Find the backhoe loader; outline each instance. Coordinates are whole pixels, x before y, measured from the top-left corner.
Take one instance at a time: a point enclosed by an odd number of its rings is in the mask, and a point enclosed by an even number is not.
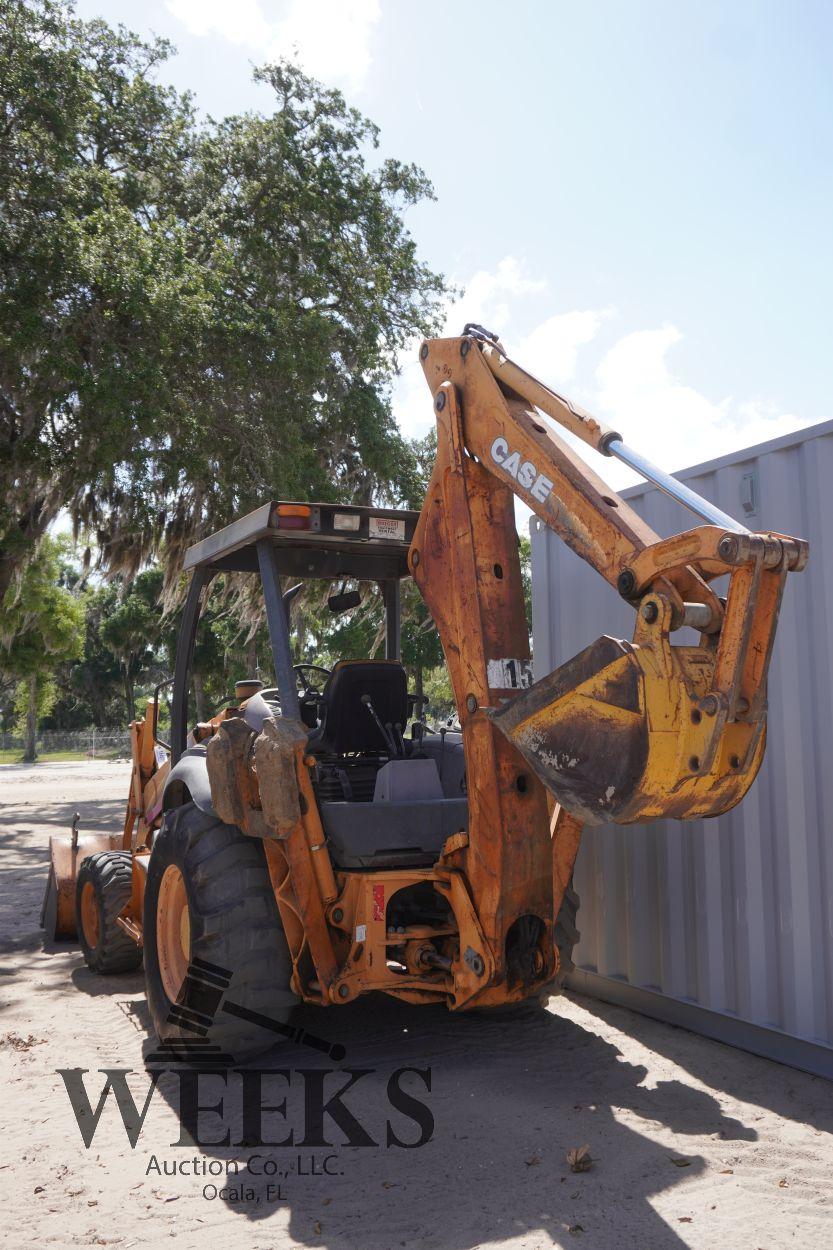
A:
[[[172,693],[170,743],[158,738],[158,693],[132,728],[133,772],[123,832],[107,837],[78,834],[53,840],[43,923],[52,936],[78,936],[88,967],[103,974],[144,966],[150,1013],[163,1046],[191,1040],[240,1059],[271,1046],[298,1000],[328,1008],[377,990],[412,1003],[442,1002],[452,1010],[495,1007],[561,988],[577,935],[572,873],[583,825],[718,816],[743,799],[760,766],[765,746],[767,672],[787,573],[806,566],[808,543],[779,533],[753,533],[627,447],[621,436],[514,364],[495,335],[470,324],[460,337],[426,340],[418,351],[437,415],[437,456],[421,512],[328,503],[270,502],[192,546],[184,561],[191,580],[182,616]],[[635,609],[633,638],[602,637],[559,669],[534,680],[524,608],[514,506],[516,495]],[[189,723],[190,672],[197,626],[213,577],[230,572],[260,577],[276,684],[239,683],[231,704],[203,723]],[[385,659],[341,660],[329,671],[291,661],[291,585],[312,579],[377,584],[385,611]],[[400,584],[413,577],[440,634],[459,715],[460,732],[431,733],[400,661]],[[628,464],[699,518],[695,527],[663,540],[573,450],[575,440]],[[694,643],[671,640],[684,626],[697,631]]]

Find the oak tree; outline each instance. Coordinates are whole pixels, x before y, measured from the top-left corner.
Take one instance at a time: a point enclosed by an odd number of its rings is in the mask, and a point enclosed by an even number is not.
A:
[[[102,569],[133,576],[151,556],[163,550],[171,576],[187,543],[272,496],[399,502],[410,493],[413,457],[390,412],[390,385],[402,349],[415,335],[435,330],[444,281],[421,263],[404,221],[404,210],[433,193],[421,169],[393,159],[374,161],[378,130],[342,97],[286,62],[265,66],[255,76],[274,91],[271,112],[199,121],[191,99],[156,80],[172,48],[163,40],[147,41],[101,20],[80,21],[64,0],[0,0],[0,598],[62,509],[93,534]]]

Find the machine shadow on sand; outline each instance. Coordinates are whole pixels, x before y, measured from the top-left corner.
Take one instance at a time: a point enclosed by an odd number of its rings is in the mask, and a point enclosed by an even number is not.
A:
[[[516,1007],[496,1016],[478,1013],[453,1016],[442,1007],[416,1007],[380,997],[333,1014],[302,1007],[297,1014],[304,1028],[329,1037],[334,1029],[348,1053],[339,1070],[369,1074],[344,1100],[381,1144],[376,1148],[350,1147],[332,1121],[325,1127],[332,1149],[319,1149],[201,1145],[206,1157],[239,1161],[240,1171],[222,1183],[250,1195],[248,1201],[228,1200],[231,1211],[257,1222],[289,1208],[289,1232],[296,1243],[365,1250],[415,1243],[440,1250],[464,1250],[541,1229],[558,1242],[571,1230],[609,1239],[614,1228],[621,1245],[644,1244],[664,1250],[685,1244],[650,1207],[650,1197],[703,1171],[704,1159],[665,1149],[619,1118],[627,1111],[679,1134],[719,1133],[727,1142],[756,1140],[756,1130],[724,1115],[714,1096],[675,1081],[644,1088],[647,1068],[624,1062],[617,1048],[569,1019],[534,1006]],[[384,1125],[390,1112],[385,1093],[389,1074],[405,1066],[431,1070],[431,1093],[419,1095],[430,1106],[435,1122],[432,1140],[418,1150],[384,1148]],[[338,1176],[289,1176],[283,1185],[286,1201],[275,1206],[267,1201],[267,1187],[275,1178],[260,1174],[264,1156],[286,1166],[298,1157],[335,1157]],[[333,1066],[309,1049],[287,1043],[274,1048],[247,1067],[299,1071]],[[212,1113],[201,1119],[201,1133],[240,1142],[244,1133],[238,1100],[229,1098],[221,1121]],[[565,1160],[567,1150],[587,1142],[595,1161],[589,1173],[574,1175]],[[204,1103],[208,1106],[223,1098],[225,1078],[206,1074]],[[158,1091],[178,1111],[178,1081],[168,1073],[159,1080]],[[269,1132],[285,1137],[288,1120],[272,1116]],[[465,1215],[458,1214],[454,1195],[464,1189],[469,1196]],[[252,1154],[260,1156],[253,1171],[244,1162]],[[476,1192],[476,1216],[471,1216],[471,1192]],[[283,1099],[287,1087],[282,1083],[273,1100]],[[345,1083],[333,1075],[333,1091]]]

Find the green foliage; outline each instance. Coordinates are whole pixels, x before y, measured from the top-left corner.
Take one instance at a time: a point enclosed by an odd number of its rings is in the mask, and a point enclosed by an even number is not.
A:
[[[122,595],[117,598],[106,617],[101,621],[99,633],[102,642],[125,662],[136,667],[149,659],[152,647],[159,635],[161,622],[159,603],[162,585],[162,575],[159,569],[151,569],[143,572],[125,587]]]
[[[99,629],[99,640],[120,660],[125,686],[128,720],[135,719],[134,685],[140,673],[151,665],[154,655],[154,647],[158,640],[162,629],[162,615],[159,601],[161,596],[163,576],[159,569],[150,569],[144,571],[126,585],[107,616],[102,620]]]
[[[14,694],[13,713],[17,724],[24,726],[27,736],[25,759],[35,759],[35,728],[38,716],[49,710],[57,693],[54,675],[57,666],[80,655],[83,645],[83,608],[77,597],[63,584],[69,577],[66,542],[46,538],[20,575],[6,591],[1,604],[0,671],[19,680]]]
[[[164,575],[159,568],[150,568],[131,581],[117,577],[112,583],[93,587],[75,586],[75,592],[84,613],[83,649],[80,656],[57,666],[58,696],[53,706],[39,716],[42,729],[75,729],[90,726],[120,728],[144,710],[144,700],[173,673],[180,619],[178,612],[165,613],[159,599]],[[194,700],[191,716],[209,714],[232,697],[236,679],[257,674],[270,685],[273,681],[270,646],[265,625],[258,617],[258,600],[240,599],[219,576],[200,619],[191,669],[200,687],[200,708]],[[10,692],[0,693],[0,719],[6,706],[6,724],[11,724]],[[164,691],[159,724],[168,725]]]
[[[0,506],[0,592],[61,507],[92,487],[99,473],[112,478],[133,437],[163,429],[172,396],[170,374],[205,296],[202,273],[188,258],[184,229],[170,209],[170,197],[180,178],[193,122],[189,103],[151,82],[150,73],[170,52],[162,40],[148,45],[101,22],[76,23],[66,5],[48,0],[0,0],[0,98],[4,122],[0,158]]]
[[[45,538],[41,544],[36,557],[29,562],[21,576],[6,592],[2,605],[2,623],[3,635],[0,639],[0,669],[20,679],[52,673],[57,664],[80,655],[83,645],[83,607],[78,598],[61,584],[67,548],[66,541]]]
[[[36,675],[34,713],[38,723],[48,715],[54,706],[58,693],[57,683],[51,675],[42,672]],[[31,708],[31,688],[29,679],[18,683],[15,692],[13,708],[15,733],[26,734],[28,716]]]
[[[263,613],[262,596],[257,578],[243,579],[243,585],[220,576],[213,583],[212,591],[203,609],[197,631],[192,667],[197,695],[194,701],[194,715],[201,720],[233,697],[235,682],[247,677],[259,677],[267,686],[274,683],[270,643]],[[173,674],[179,621],[178,616],[170,616],[164,636],[167,672]]]
[[[436,722],[440,723],[456,718],[456,706],[448,672],[445,666],[441,665],[426,672],[423,678],[423,692],[428,700],[426,712],[426,718],[429,723]]]
[[[402,660],[406,667],[415,675],[426,669],[434,668],[443,664],[444,658],[438,632],[415,584],[409,579],[402,584]]]
[[[84,649],[77,662],[69,665],[61,695],[52,711],[54,722],[46,727],[75,728],[94,724],[101,727],[124,723],[123,670],[120,659],[102,638],[102,628],[116,608],[119,589],[113,583],[85,590],[82,601],[85,615]]]
[[[317,655],[317,662],[330,666],[339,659],[355,659],[376,656],[384,646],[385,632],[384,606],[380,588],[374,583],[344,582],[345,588],[361,590],[362,602],[358,608],[343,615],[333,616],[327,607],[327,596],[334,587],[309,586],[293,606],[292,618],[296,658],[306,660]],[[418,691],[424,670],[444,663],[439,636],[418,590],[409,577],[401,583],[401,635],[402,659]],[[436,433],[433,429],[423,439],[412,441],[403,505],[419,509],[422,505],[436,454]]]
[[[205,527],[215,528],[272,495],[369,500],[413,501],[418,469],[390,414],[389,385],[404,343],[435,328],[444,282],[420,263],[401,214],[432,192],[421,170],[391,159],[370,165],[377,129],[342,98],[288,64],[267,65],[256,74],[275,91],[274,113],[198,123],[190,99],[153,80],[172,48],[163,40],[145,41],[101,21],[81,22],[61,0],[0,0],[0,500],[0,596],[62,507],[94,533],[103,569],[132,576],[163,547],[172,573],[185,545]]]

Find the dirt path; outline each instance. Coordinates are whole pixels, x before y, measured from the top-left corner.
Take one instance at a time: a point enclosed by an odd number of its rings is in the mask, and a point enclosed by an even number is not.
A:
[[[224,1102],[223,1114],[204,1112],[200,1135],[228,1145],[178,1146],[180,1078],[174,1070],[162,1073],[132,1150],[111,1093],[87,1150],[58,1069],[83,1068],[93,1112],[106,1079],[99,1069],[129,1069],[128,1086],[141,1109],[149,1087],[142,976],[94,978],[72,945],[45,952],[38,924],[50,833],[65,830],[77,808],[84,828],[119,826],[129,772],[119,763],[0,768],[0,940],[3,952],[0,1078],[5,1093],[0,1178],[4,1243],[13,1246],[165,1246],[263,1250],[300,1246],[369,1250],[402,1247],[472,1250],[476,1247],[585,1247],[589,1250],[714,1250],[819,1249],[833,1243],[833,1088],[826,1082],[589,999],[556,1000],[549,1011],[522,1010],[509,1017],[452,1016],[443,1010],[406,1008],[384,1000],[304,1016],[304,1027],[346,1046],[345,1070],[365,1072],[344,1097],[353,1145],[326,1115],[322,1146],[314,1122],[316,1081],[333,1063],[305,1045],[277,1046],[258,1067],[288,1069],[288,1077],[264,1077],[263,1105],[286,1102],[284,1112],[264,1112],[261,1139],[295,1136],[291,1146],[255,1146],[251,1107],[244,1125],[241,1075],[201,1077],[202,1105]],[[400,1068],[430,1069],[431,1093],[418,1073],[400,1077],[399,1087],[429,1109],[434,1121],[433,1138],[416,1150],[386,1144],[387,1122],[401,1139],[415,1141],[423,1111],[388,1099],[389,1079]],[[564,1161],[567,1150],[587,1143],[595,1161],[590,1171],[574,1175]],[[334,1071],[323,1085],[328,1099],[346,1080]]]

